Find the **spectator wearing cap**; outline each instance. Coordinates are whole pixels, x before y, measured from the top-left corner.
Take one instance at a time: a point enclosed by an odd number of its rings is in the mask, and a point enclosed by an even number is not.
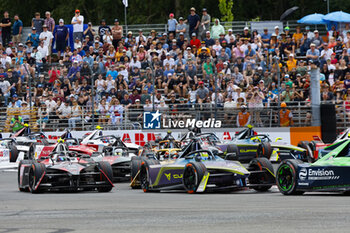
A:
[[[189,26],[189,35],[192,35],[194,33],[198,34],[198,30],[200,23],[200,17],[196,13],[196,9],[193,7],[190,8],[190,13],[187,18],[186,22],[188,22]]]
[[[219,39],[221,34],[225,35],[225,31],[224,27],[220,24],[220,21],[217,17],[214,22],[214,24],[211,29],[211,37],[214,39]]]
[[[107,25],[106,24],[106,20],[104,19],[102,19],[100,23],[100,25],[98,29],[98,34],[101,40],[101,42],[104,42],[104,37],[107,33],[108,31],[110,35],[111,33],[111,28]]]
[[[88,26],[83,33],[83,35],[84,37],[89,36],[91,43],[94,43],[94,40],[96,33],[95,29],[92,28],[92,23],[90,22],[88,22]]]
[[[20,77],[19,78],[19,73],[11,69],[8,69],[7,72],[7,79],[13,87],[11,90],[14,95],[15,92],[20,93],[21,93],[22,88],[21,83],[22,85],[22,81]]]
[[[251,44],[249,44],[248,43],[247,48],[245,51],[244,65],[243,70],[244,68],[244,71],[249,63],[252,67],[253,70],[254,68],[256,56],[256,52],[253,48],[252,50]]]
[[[310,60],[315,64],[317,65],[319,61],[320,52],[317,48],[316,50],[316,45],[313,43],[310,44],[310,49],[307,50],[306,55],[307,60],[310,61]]]
[[[201,44],[201,42],[197,37],[196,33],[192,33],[191,37],[190,44],[193,48],[194,45],[198,50],[200,48]]]
[[[48,51],[48,55],[47,53],[48,58],[48,62],[51,63],[51,48],[52,44],[53,36],[52,32],[48,30],[48,26],[47,25],[43,25],[43,31],[40,35],[39,37],[40,41],[44,42],[44,46],[46,46]]]
[[[17,94],[13,94],[10,104],[9,103],[8,107],[13,108],[20,108],[21,106],[22,101],[20,100],[19,99]]]
[[[23,128],[24,128],[24,122],[22,117],[20,116],[21,114],[19,110],[17,110],[14,112],[14,116],[11,118],[10,125],[11,129],[12,127],[12,131],[13,133],[17,132]]]
[[[9,43],[11,39],[11,24],[12,26],[11,20],[9,16],[9,15],[8,11],[5,11],[4,14],[4,18],[2,18],[0,26],[2,30],[1,34],[2,38],[2,42],[4,46],[7,46]]]
[[[315,44],[315,45],[317,49],[321,49],[323,45],[324,41],[323,43],[323,40],[319,34],[319,31],[317,30],[314,31],[314,36],[311,40],[311,43]]]
[[[244,27],[243,31],[243,35],[242,33],[241,38],[245,41],[246,41],[250,42],[252,37],[248,27]]]
[[[211,35],[210,31],[206,31],[205,35],[206,35],[203,41],[205,42],[205,46],[208,47],[213,46],[215,43],[215,41],[212,37],[211,39]]]
[[[225,39],[227,43],[231,43],[230,42],[233,37],[233,41],[237,40],[236,39],[235,35],[233,34],[233,30],[232,29],[228,29],[228,33],[229,34],[225,35]]]
[[[31,33],[28,36],[26,40],[28,43],[28,41],[32,42],[33,47],[37,47],[38,46],[40,41],[39,36],[39,34],[37,34],[37,29],[36,27],[32,27]]]
[[[329,49],[328,45],[327,43],[323,43],[323,49],[320,54],[320,67],[323,67],[323,63],[324,64],[329,60],[331,59],[331,55],[333,54],[333,50]]]
[[[80,10],[76,9],[75,12],[75,14],[71,21],[71,24],[73,24],[73,38],[79,38],[80,42],[83,38],[83,34],[84,16],[80,15]]]
[[[23,25],[23,22],[20,20],[18,15],[17,14],[14,16],[14,20],[12,34],[12,42],[16,45],[18,45],[21,41]]]
[[[46,17],[44,21],[44,24],[47,25],[48,29],[48,31],[53,32],[55,28],[55,20],[51,17],[51,13],[48,11],[45,12],[45,17]]]
[[[2,104],[3,100],[5,102],[5,106],[8,106],[8,100],[10,96],[11,92],[11,88],[13,88],[13,87],[8,80],[5,80],[5,77],[6,73],[1,73],[0,76],[0,99]]]
[[[204,82],[203,81],[199,81],[198,84],[198,88],[196,92],[196,95],[197,103],[204,103],[206,99],[207,99],[209,95],[209,91],[207,87],[204,86]]]
[[[185,23],[184,25],[184,19],[183,17],[179,17],[179,22],[176,27],[176,32],[179,36],[180,39],[181,34],[182,32],[182,34],[185,38],[187,31],[187,27]]]
[[[112,36],[113,38],[112,43],[115,48],[116,48],[120,47],[118,45],[121,40],[122,40],[123,34],[123,28],[120,24],[119,26],[119,21],[118,19],[114,19],[114,25],[111,30],[112,30]]]
[[[176,19],[175,20],[174,15],[175,14],[171,13],[169,15],[168,23],[167,21],[168,27],[168,32],[169,36],[171,34],[173,34],[175,38],[176,34],[176,27],[178,23]]]
[[[241,105],[241,110],[238,114],[237,116],[236,123],[237,127],[244,127],[250,124],[251,118],[250,113],[246,111],[247,107],[246,105]]]
[[[274,29],[274,33],[276,36],[279,41],[281,37],[280,36],[279,26],[275,26]]]
[[[61,54],[64,50],[66,48],[69,36],[69,32],[67,27],[64,25],[64,21],[65,20],[61,19],[59,20],[59,24],[55,29],[53,33],[53,34],[55,38],[57,54],[59,59],[61,58]]]
[[[305,33],[307,34],[307,38],[311,39],[309,40],[313,39],[314,35],[315,36],[313,32],[309,30],[311,29],[309,28],[311,27],[307,26],[305,28]]]
[[[292,39],[290,35],[287,35],[286,38],[286,43],[284,43],[283,50],[285,56],[287,57],[291,54],[295,55],[295,44],[292,40]]]
[[[211,17],[207,12],[207,10],[208,9],[204,8],[202,10],[202,16],[199,29],[199,36],[201,40],[204,40],[206,37],[206,32],[209,31],[210,31],[210,27]]]

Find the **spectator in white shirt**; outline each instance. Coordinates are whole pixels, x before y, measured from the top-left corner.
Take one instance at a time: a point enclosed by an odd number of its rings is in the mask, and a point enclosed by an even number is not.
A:
[[[73,25],[73,38],[77,38],[78,37],[81,42],[83,38],[83,32],[84,18],[81,14],[80,16],[80,10],[77,9],[75,12],[75,16],[73,17],[71,22]]]
[[[43,33],[42,31],[39,37],[40,41],[44,42],[44,46],[48,48],[47,49],[48,62],[51,63],[51,48],[53,36],[52,32],[48,31],[48,27],[47,25],[43,25]]]
[[[163,63],[163,67],[165,67],[168,62],[170,66],[172,68],[174,68],[175,64],[175,63],[174,59],[170,57],[170,53],[166,53],[166,59],[164,59]]]

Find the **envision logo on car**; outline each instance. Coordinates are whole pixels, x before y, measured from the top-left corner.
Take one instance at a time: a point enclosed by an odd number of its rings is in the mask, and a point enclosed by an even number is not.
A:
[[[306,168],[302,168],[299,173],[299,179],[301,180],[305,180],[307,176],[307,172]]]

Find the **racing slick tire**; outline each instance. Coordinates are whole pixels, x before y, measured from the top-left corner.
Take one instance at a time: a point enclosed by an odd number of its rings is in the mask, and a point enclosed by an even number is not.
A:
[[[10,152],[10,156],[9,161],[13,163],[17,161],[18,156],[18,152],[17,148],[13,145],[11,145],[13,144],[9,145]]]
[[[188,193],[192,194],[196,192],[207,170],[205,166],[202,162],[191,162],[187,164],[186,163],[183,174],[183,183],[184,187],[187,192]]]
[[[229,154],[233,154],[233,156],[225,157],[225,160],[232,160],[232,158],[239,158],[239,150],[237,146],[238,145],[230,144],[227,146],[226,153]],[[234,155],[235,153],[235,157]]]
[[[258,145],[257,152],[257,158],[261,158],[263,157],[268,159],[269,160],[271,156],[272,152],[272,148],[270,143],[268,142],[262,142],[262,143]]]
[[[22,160],[19,162],[18,169],[18,185],[19,191],[24,192],[28,192],[29,190],[29,188],[22,188],[20,187],[21,179],[21,166],[24,164],[32,164],[32,161],[28,160]]]
[[[313,151],[311,147],[310,148],[310,143],[307,141],[300,141],[297,146],[306,150],[305,156],[307,157],[303,159],[304,162],[308,162],[311,163],[315,161],[313,154]]]
[[[139,171],[141,167],[142,160],[141,156],[135,156],[131,158],[131,173],[130,171],[131,182],[132,182]],[[136,189],[140,188],[140,185],[136,184],[137,185],[132,185],[131,187],[132,189]]]
[[[25,159],[34,159],[35,157],[35,150],[36,150],[35,146],[36,148],[35,144],[32,143],[30,146],[26,156],[25,155]]]
[[[111,166],[108,162],[102,161],[100,162],[98,162],[98,166],[101,171],[102,172],[104,173],[102,177],[102,180],[104,180],[108,183],[110,183],[110,186],[106,187],[98,187],[97,190],[99,192],[109,192],[112,190],[113,186],[112,184],[113,180],[113,171]]]
[[[298,177],[297,170],[298,164],[304,163],[300,160],[299,160],[290,159],[282,161],[277,170],[276,176],[276,180],[278,188],[282,194],[287,195],[300,195],[304,193],[304,192],[296,190],[296,185],[298,181]]]
[[[152,165],[157,165],[161,163],[157,160],[149,159],[144,159],[143,161],[142,159],[140,170],[140,177],[141,189],[145,192],[157,192],[160,190],[154,190],[150,189],[149,184],[149,166]]]
[[[31,167],[29,170],[29,191],[32,193],[41,193],[42,191],[42,190],[38,184],[38,183],[40,184],[43,178],[43,175],[45,175],[46,171],[45,165],[39,163],[33,162]]]
[[[265,185],[253,187],[254,190],[261,192],[265,192],[269,190],[275,182],[274,170],[271,162],[266,158],[262,157],[263,158],[255,158],[251,160],[248,166],[248,170],[251,171],[263,171],[263,173],[255,173],[257,174],[252,173],[248,178],[249,183],[254,185],[259,184],[272,184],[270,185]]]

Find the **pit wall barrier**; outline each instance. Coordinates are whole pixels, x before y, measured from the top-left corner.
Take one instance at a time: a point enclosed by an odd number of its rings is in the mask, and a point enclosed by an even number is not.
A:
[[[278,137],[283,139],[279,142],[289,143],[287,144],[297,145],[299,141],[305,140],[309,141],[313,140],[313,136],[318,136],[321,138],[321,127],[299,127],[291,128],[285,127],[287,128],[255,128],[254,130],[259,134],[268,134],[274,142]],[[167,130],[119,130],[107,131],[103,131],[103,135],[111,135],[120,136],[123,141],[129,139],[133,143],[143,146],[147,141],[151,141],[155,140],[156,136],[161,135],[162,138],[167,134]],[[202,132],[212,132],[216,134],[221,140],[231,140],[235,133],[241,131],[243,128],[223,128],[219,129],[203,129]],[[45,132],[45,136],[46,134],[49,139],[57,139],[65,132]],[[180,139],[182,135],[188,131],[185,129],[180,130],[172,130],[172,134],[175,139]],[[78,138],[82,138],[83,136],[92,131],[71,131],[73,137]],[[4,133],[2,137],[9,137],[11,133]]]

